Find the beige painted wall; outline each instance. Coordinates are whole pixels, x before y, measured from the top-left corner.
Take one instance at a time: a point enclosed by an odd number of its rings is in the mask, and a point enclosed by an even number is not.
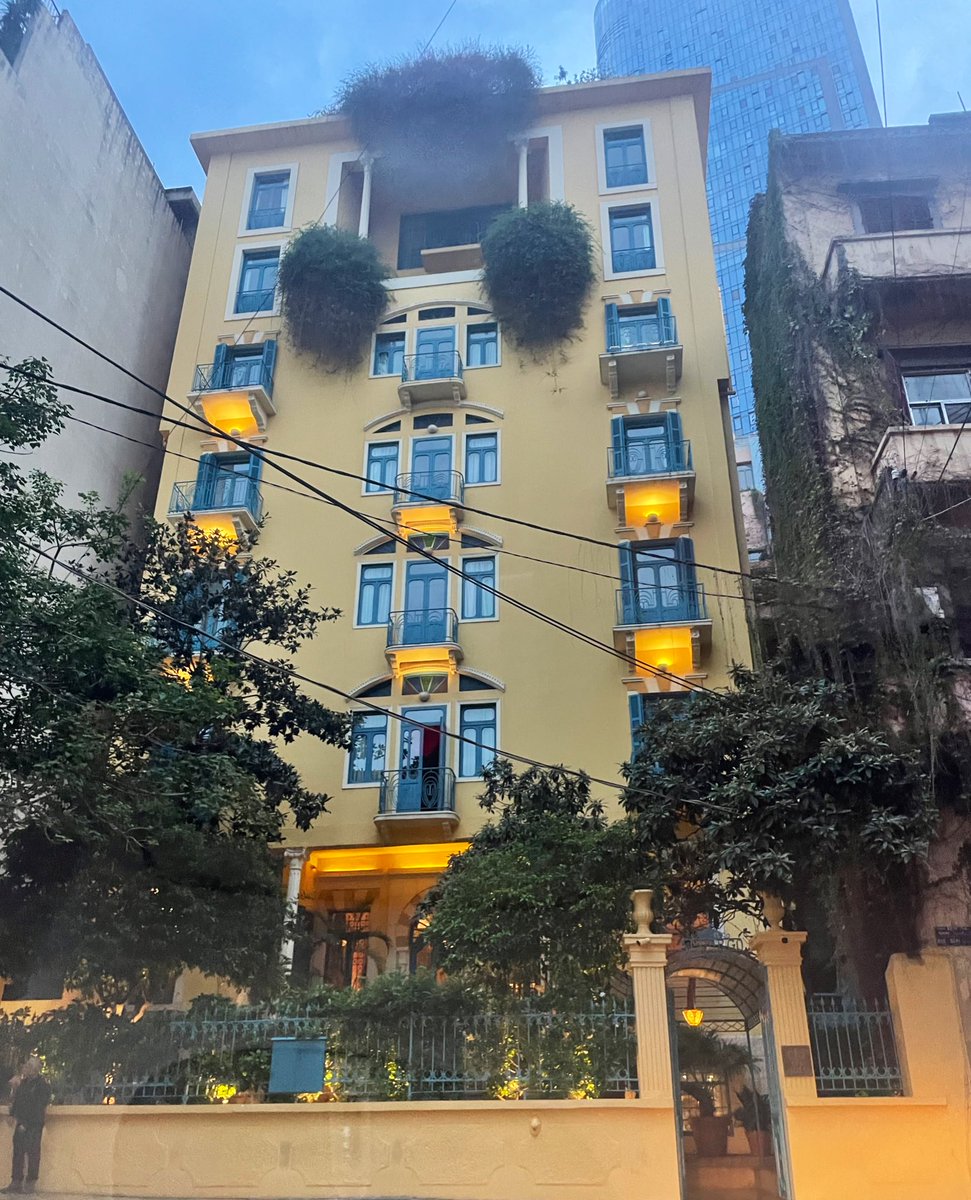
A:
[[[672,1110],[637,1101],[455,1102],[129,1108],[81,1108],[52,1110],[45,1136],[43,1182],[44,1192],[163,1197],[200,1196],[402,1196],[447,1197],[457,1200],[585,1200],[673,1200],[678,1188]]]

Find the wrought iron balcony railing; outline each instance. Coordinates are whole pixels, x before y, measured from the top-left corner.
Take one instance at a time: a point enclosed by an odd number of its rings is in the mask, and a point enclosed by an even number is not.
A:
[[[606,353],[638,352],[678,345],[677,319],[673,314],[661,312],[657,314],[635,317],[608,316],[606,320]]]
[[[608,474],[610,478],[646,477],[693,470],[691,447],[690,441],[672,442],[658,440],[653,442],[638,443],[608,448]]]
[[[388,622],[387,647],[396,647],[458,643],[458,619],[455,610],[448,608],[431,608],[427,609],[391,612]]]
[[[251,230],[257,229],[277,228],[284,225],[286,208],[266,208],[253,210],[248,215],[247,228]]]
[[[692,582],[683,582],[675,584],[619,589],[616,594],[618,624],[623,625],[640,625],[663,624],[685,621],[708,620],[708,613],[703,585]]]
[[[444,351],[432,350],[404,356],[401,377],[402,382],[416,382],[447,379],[461,379],[463,375],[463,366],[461,357],[457,351]]]
[[[611,255],[613,272],[621,272],[654,270],[656,266],[656,253],[652,247],[637,247],[628,249],[613,249]]]
[[[421,504],[429,502],[461,503],[464,496],[464,478],[462,473],[454,471],[434,471],[405,473],[397,475],[394,496],[394,505]]]
[[[379,815],[420,813],[455,812],[455,773],[449,768],[412,767],[383,773],[380,781],[379,802]]]
[[[203,472],[197,480],[178,482],[174,485],[169,507],[170,514],[202,513],[216,511],[246,511],[256,523],[262,518],[262,498],[257,480],[232,472],[218,471]]]
[[[193,381],[192,391],[198,393],[243,389],[261,388],[272,398],[273,384],[273,366],[261,355],[249,355],[218,364],[212,363],[197,365]]]

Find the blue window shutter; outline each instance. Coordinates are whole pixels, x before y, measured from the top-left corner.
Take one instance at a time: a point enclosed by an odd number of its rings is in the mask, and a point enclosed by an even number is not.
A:
[[[197,474],[194,502],[194,507],[211,507],[214,499],[217,475],[217,469],[216,454],[206,453],[200,457]]]
[[[675,411],[669,411],[666,415],[667,437],[669,453],[668,460],[674,470],[684,470],[686,466],[686,456],[684,452],[684,441],[681,414]]]
[[[605,325],[606,347],[607,352],[618,349],[620,345],[620,336],[618,314],[618,306],[614,303],[607,303],[605,307]]]
[[[621,587],[621,613],[624,623],[633,619],[632,614],[636,611],[637,605],[636,597],[633,593],[633,558],[630,541],[620,541],[618,546]]]
[[[633,753],[637,753],[639,746],[639,739],[638,735],[646,720],[645,705],[645,697],[643,693],[629,693],[628,697]]]
[[[674,320],[671,308],[671,302],[669,297],[658,297],[656,302],[660,337],[663,342],[676,340]]]
[[[212,386],[216,388],[226,387],[227,383],[228,346],[223,343],[218,343],[215,349],[212,378]]]
[[[249,458],[249,465],[248,474],[250,479],[254,481],[260,481],[262,470],[262,459],[256,456],[251,454]]]
[[[262,375],[267,394],[272,397],[276,355],[277,355],[277,343],[275,339],[266,339],[263,343],[263,364]]]
[[[689,617],[697,619],[702,615],[701,606],[697,592],[694,549],[692,538],[680,536],[677,540],[677,551],[678,559],[682,566],[681,572],[687,610]]]
[[[624,418],[620,416],[611,417],[611,476],[621,476],[627,474],[625,446],[625,433]]]

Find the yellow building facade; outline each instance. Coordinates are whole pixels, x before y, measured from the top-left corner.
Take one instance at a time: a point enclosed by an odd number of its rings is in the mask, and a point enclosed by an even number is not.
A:
[[[613,782],[631,751],[631,724],[693,686],[724,687],[731,663],[749,661],[739,517],[727,422],[728,367],[703,180],[711,77],[704,70],[541,90],[536,125],[513,143],[487,179],[473,182],[443,161],[406,183],[355,144],[345,119],[329,117],[209,133],[192,138],[208,179],[168,391],[229,435],[349,473],[349,478],[290,463],[304,478],[384,526],[388,536],[309,494],[226,439],[172,425],[181,415],[170,405],[163,419],[167,445],[157,516],[244,532],[266,518],[259,549],[313,586],[318,603],[342,609],[295,660],[299,671],[349,693],[356,724],[350,754],[306,739],[286,749],[309,787],[331,795],[329,809],[306,834],[293,830],[285,852],[287,884],[316,929],[310,974],[345,985],[382,969],[410,969],[422,956],[416,908],[442,867],[480,825],[481,770],[497,750],[578,769]],[[522,350],[496,324],[480,286],[482,232],[497,210],[544,200],[565,200],[586,216],[597,247],[597,278],[580,335],[544,356]],[[321,220],[369,237],[392,269],[388,307],[365,361],[355,371],[332,374],[288,345],[274,285],[279,257],[297,231]],[[489,592],[491,587],[604,643],[606,650],[584,644]],[[437,562],[391,540],[392,529],[414,540]],[[513,517],[594,542],[518,526],[499,517]],[[616,803],[618,792],[594,785],[603,799]]]

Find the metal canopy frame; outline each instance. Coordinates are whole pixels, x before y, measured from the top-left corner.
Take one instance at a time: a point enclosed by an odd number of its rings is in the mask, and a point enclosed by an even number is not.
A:
[[[667,983],[674,996],[675,1012],[687,1007],[688,982],[695,979],[696,1005],[705,1010],[705,1025],[726,1032],[747,1032],[760,1023],[765,993],[766,979],[764,967],[749,952],[725,946],[711,945],[685,948],[671,953],[666,970]]]

